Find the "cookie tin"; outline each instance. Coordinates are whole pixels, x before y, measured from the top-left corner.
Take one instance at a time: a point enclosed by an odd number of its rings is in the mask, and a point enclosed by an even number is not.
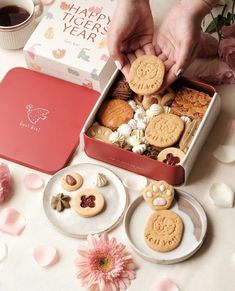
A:
[[[124,226],[127,238],[131,247],[133,248],[136,253],[146,260],[154,263],[163,264],[174,264],[186,260],[197,252],[205,240],[207,229],[207,218],[203,208],[197,200],[191,195],[178,189],[177,188],[173,205],[170,209],[180,216],[184,225],[182,240],[178,247],[171,251],[163,253],[152,250],[145,242],[144,237],[144,230],[150,216],[154,211],[147,205],[142,196],[138,197],[129,205],[124,218]]]
[[[131,152],[110,144],[88,137],[85,132],[93,124],[98,110],[102,103],[105,99],[112,84],[117,77],[118,71],[116,71],[111,78],[93,110],[83,129],[82,136],[84,143],[84,148],[87,155],[91,157],[116,166],[136,173],[155,180],[164,180],[173,185],[180,185],[186,182],[195,161],[220,111],[220,97],[213,87],[209,85],[193,80],[188,79],[183,77],[177,80],[174,85],[178,88],[182,86],[187,86],[191,88],[203,91],[211,96],[211,101],[195,135],[184,159],[180,165],[172,166],[150,158]]]

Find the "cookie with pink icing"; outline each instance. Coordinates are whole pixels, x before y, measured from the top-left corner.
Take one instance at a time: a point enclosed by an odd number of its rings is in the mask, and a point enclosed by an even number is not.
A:
[[[156,181],[151,183],[146,187],[144,188],[143,192],[143,196],[145,200],[150,207],[155,210],[162,210],[170,208],[171,205],[173,201],[175,192],[173,187],[171,185],[164,181]]]

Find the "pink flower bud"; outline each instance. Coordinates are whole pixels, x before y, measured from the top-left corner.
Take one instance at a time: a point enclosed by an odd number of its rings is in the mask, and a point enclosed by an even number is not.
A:
[[[204,58],[213,57],[217,55],[218,47],[218,40],[208,33],[201,33],[199,44],[198,54],[197,57],[202,58]]]
[[[230,39],[225,39],[221,40],[219,47],[219,56],[220,60],[221,60],[227,64],[233,69],[235,69],[235,38],[228,38]]]

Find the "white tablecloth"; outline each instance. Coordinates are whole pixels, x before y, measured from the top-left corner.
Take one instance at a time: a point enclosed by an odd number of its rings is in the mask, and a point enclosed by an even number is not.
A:
[[[206,241],[198,252],[187,261],[172,265],[157,265],[144,260],[137,255],[127,246],[128,250],[132,253],[138,266],[137,275],[129,290],[136,291],[148,290],[157,278],[169,278],[176,282],[181,291],[235,291],[235,262],[233,256],[235,252],[235,209],[220,209],[213,205],[208,196],[208,191],[212,183],[219,182],[227,183],[235,190],[234,163],[229,165],[220,163],[212,156],[212,151],[220,144],[234,144],[235,138],[235,131],[231,127],[231,121],[235,116],[235,85],[219,86],[218,90],[222,98],[222,110],[216,123],[199,155],[191,174],[187,185],[181,188],[196,197],[204,207],[208,218],[208,229]],[[44,213],[42,203],[43,191],[28,191],[23,185],[23,177],[34,170],[0,159],[8,164],[13,178],[14,194],[9,202],[0,206],[0,211],[6,207],[15,207],[25,216],[27,224],[25,229],[21,235],[15,237],[0,232],[0,240],[5,242],[8,247],[8,256],[0,265],[0,291],[66,291],[83,290],[80,281],[75,278],[75,272],[74,261],[78,244],[81,240],[69,238],[56,231],[49,223]],[[40,244],[50,244],[56,246],[60,255],[60,259],[58,263],[48,268],[40,268],[33,259],[33,249]],[[25,67],[22,51],[7,51],[0,49],[0,80],[11,67],[21,66]],[[152,1],[154,8],[154,17],[158,19],[162,18],[167,10],[175,0],[160,5],[160,1]],[[127,240],[122,223],[109,234],[127,245]],[[81,153],[73,158],[72,164],[84,162],[92,162],[103,165],[103,163],[88,158],[85,154]],[[109,167],[117,175],[122,179],[128,175],[134,174],[112,166],[104,165]],[[42,173],[38,173],[47,182],[51,176]],[[136,197],[137,193],[128,193],[131,202]]]

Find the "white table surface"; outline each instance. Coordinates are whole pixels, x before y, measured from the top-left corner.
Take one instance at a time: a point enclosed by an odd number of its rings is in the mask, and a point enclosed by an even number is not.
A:
[[[217,161],[212,155],[212,151],[220,144],[235,144],[235,130],[232,130],[230,124],[235,115],[235,85],[218,86],[218,91],[222,98],[222,110],[216,123],[199,155],[186,186],[180,187],[197,198],[205,209],[208,219],[208,229],[206,241],[198,252],[187,261],[172,265],[159,265],[148,262],[139,257],[128,245],[127,248],[133,255],[138,267],[136,280],[133,281],[129,290],[136,291],[148,290],[157,278],[169,278],[175,281],[181,291],[235,291],[235,262],[233,258],[235,251],[235,209],[220,209],[213,205],[208,196],[208,191],[212,183],[223,182],[228,184],[235,190],[234,164],[223,164]],[[84,290],[81,286],[80,281],[75,278],[75,271],[74,262],[78,244],[81,240],[69,238],[56,231],[49,223],[44,213],[42,203],[43,190],[33,191],[26,190],[23,185],[23,179],[26,174],[36,171],[14,163],[0,159],[9,165],[14,184],[13,196],[10,201],[0,206],[0,211],[7,207],[15,207],[25,216],[27,223],[26,227],[22,234],[16,237],[0,232],[0,240],[6,243],[8,247],[8,256],[0,265],[0,291],[65,291]],[[48,268],[40,268],[33,259],[33,249],[40,244],[52,244],[59,250],[60,258],[58,263]],[[0,49],[0,81],[9,69],[18,66],[25,67],[25,62],[21,50],[15,51],[8,51]],[[121,224],[109,233],[123,243],[128,244],[123,227]],[[154,10],[154,18],[161,19],[167,10],[175,1],[171,0]],[[82,153],[73,157],[72,164],[84,162],[102,163],[89,158]],[[136,175],[106,164],[121,180],[127,175]],[[130,202],[139,194],[129,191]],[[50,176],[39,172],[46,184]]]

